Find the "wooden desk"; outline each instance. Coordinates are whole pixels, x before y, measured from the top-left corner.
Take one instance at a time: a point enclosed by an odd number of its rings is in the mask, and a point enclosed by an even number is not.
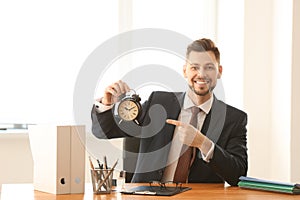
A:
[[[234,200],[254,200],[258,199],[269,200],[281,200],[300,199],[300,195],[296,195],[284,194],[269,192],[241,189],[238,187],[226,187],[222,184],[192,184],[184,185],[190,187],[193,189],[171,197],[166,197],[134,195],[125,195],[120,193],[114,192],[110,194],[104,195],[94,195],[92,190],[91,185],[86,184],[86,190],[85,194],[72,194],[56,195],[42,192],[38,191],[34,191],[32,184],[3,184],[1,194],[1,200],[14,200],[18,199],[29,200],[93,200],[107,200],[111,199],[115,200],[154,199],[189,199],[187,200],[196,199],[203,199],[208,200],[212,199],[217,200],[227,199]],[[127,188],[136,186],[139,184],[127,184],[126,186]]]

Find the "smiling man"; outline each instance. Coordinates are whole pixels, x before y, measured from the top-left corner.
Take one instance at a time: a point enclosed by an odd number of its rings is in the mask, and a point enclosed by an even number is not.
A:
[[[248,168],[247,155],[247,138],[246,134],[247,114],[219,100],[214,96],[213,91],[217,83],[217,79],[221,78],[223,68],[220,64],[220,54],[218,49],[210,39],[203,38],[195,41],[187,47],[186,62],[183,68],[183,74],[187,81],[188,90],[184,92],[163,92],[157,91],[152,93],[149,98],[142,106],[142,114],[138,116],[136,125],[133,121],[120,121],[113,113],[113,107],[117,102],[120,95],[130,91],[130,87],[124,82],[120,80],[108,86],[105,90],[103,97],[96,102],[92,110],[93,134],[97,137],[102,139],[134,136],[140,138],[140,145],[136,168],[132,182],[140,182],[157,181],[221,183],[227,182],[231,185],[237,185],[240,176],[245,176]],[[163,107],[166,113],[166,118],[162,118],[163,113],[158,110],[149,112],[156,104]],[[162,125],[155,121],[167,121]]]

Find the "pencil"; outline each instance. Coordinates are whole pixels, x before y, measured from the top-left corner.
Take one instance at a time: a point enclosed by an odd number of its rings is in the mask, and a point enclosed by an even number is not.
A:
[[[91,169],[94,170],[95,169],[90,156],[89,155],[89,160]]]
[[[97,183],[99,180],[98,173],[96,172],[93,164],[90,155],[89,157],[90,167],[91,167],[94,178],[95,177]]]

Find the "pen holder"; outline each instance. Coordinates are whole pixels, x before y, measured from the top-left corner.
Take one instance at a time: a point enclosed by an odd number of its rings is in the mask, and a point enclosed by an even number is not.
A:
[[[91,176],[93,188],[93,192],[96,194],[111,193],[112,189],[112,185],[113,169],[91,169]]]

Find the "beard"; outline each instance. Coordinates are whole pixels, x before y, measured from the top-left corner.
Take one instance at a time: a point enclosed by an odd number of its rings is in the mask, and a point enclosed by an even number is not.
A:
[[[214,86],[208,87],[208,89],[207,90],[199,91],[195,89],[192,85],[189,85],[190,90],[194,92],[196,95],[201,96],[205,96],[210,93],[212,93],[214,88],[216,87]]]

